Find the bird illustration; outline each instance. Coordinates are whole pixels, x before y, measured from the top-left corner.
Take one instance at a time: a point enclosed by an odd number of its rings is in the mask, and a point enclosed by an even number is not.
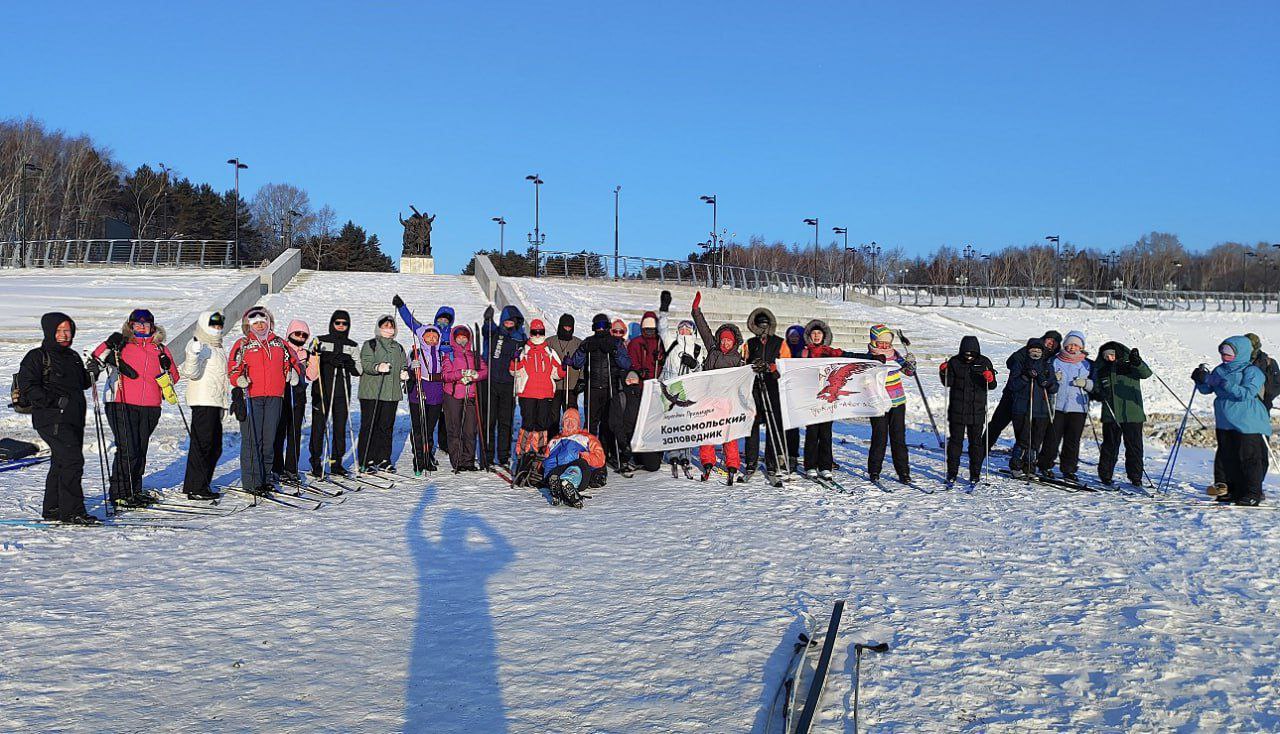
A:
[[[874,363],[864,362],[856,362],[837,367],[829,372],[826,376],[826,385],[819,390],[815,397],[830,403],[836,403],[842,396],[857,394],[858,391],[846,391],[842,389],[848,382],[852,375],[859,374],[875,367]]]
[[[666,410],[670,410],[673,407],[688,407],[693,405],[697,402],[688,399],[682,384],[676,383],[674,387],[674,393],[668,389],[668,385],[660,380],[658,380],[662,397]]]

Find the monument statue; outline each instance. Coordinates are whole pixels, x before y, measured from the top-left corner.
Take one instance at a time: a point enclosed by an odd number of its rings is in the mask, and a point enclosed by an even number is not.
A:
[[[402,215],[398,215],[399,220],[404,229],[402,255],[414,257],[432,257],[431,246],[431,229],[435,216],[427,216],[419,212],[414,206],[409,205],[413,213],[407,221]]]

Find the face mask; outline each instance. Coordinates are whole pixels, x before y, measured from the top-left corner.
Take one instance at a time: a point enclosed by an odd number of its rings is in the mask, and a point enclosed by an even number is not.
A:
[[[395,335],[395,328],[390,326],[382,326],[379,330],[380,335],[385,338],[393,338]]]
[[[721,352],[728,353],[733,350],[736,341],[732,335],[728,333],[724,333],[719,340]]]
[[[1032,349],[1028,351],[1028,356],[1033,360],[1039,360],[1043,357],[1041,349]]]
[[[1221,359],[1223,363],[1229,363],[1233,362],[1236,356],[1234,352],[1225,349],[1220,352]]]

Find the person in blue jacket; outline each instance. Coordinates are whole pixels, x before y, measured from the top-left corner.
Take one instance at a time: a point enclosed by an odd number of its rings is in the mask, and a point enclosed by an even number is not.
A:
[[[527,341],[523,315],[515,305],[508,305],[503,308],[497,322],[493,322],[494,310],[492,305],[486,309],[481,327],[483,339],[483,354],[488,366],[488,378],[480,390],[480,410],[482,421],[482,442],[486,455],[484,464],[486,468],[494,465],[507,466],[510,459],[515,408],[514,373],[511,365]]]
[[[1057,460],[1063,478],[1069,481],[1077,481],[1080,445],[1089,408],[1089,393],[1093,388],[1091,377],[1093,362],[1087,356],[1084,333],[1070,330],[1063,343],[1062,349],[1052,361],[1054,376],[1060,387],[1054,398],[1054,412],[1038,460],[1038,468],[1041,475],[1049,478],[1053,477],[1052,467]]]
[[[1029,339],[1024,352],[1016,353],[1007,363],[1010,369],[1006,390],[1011,393],[1011,410],[1015,429],[1016,441],[1010,460],[1009,469],[1016,474],[1031,474],[1035,469],[1039,451],[1051,420],[1052,405],[1051,396],[1057,393],[1058,386],[1048,351],[1042,339]]]
[[[1209,493],[1222,502],[1232,502],[1239,505],[1258,505],[1266,498],[1261,487],[1269,465],[1267,442],[1271,429],[1269,414],[1261,396],[1266,377],[1262,370],[1252,364],[1253,348],[1249,339],[1243,335],[1228,337],[1219,347],[1221,363],[1210,372],[1204,364],[1196,368],[1191,375],[1199,394],[1214,394],[1214,410],[1218,446],[1215,461],[1225,469],[1226,481],[1209,487]]]

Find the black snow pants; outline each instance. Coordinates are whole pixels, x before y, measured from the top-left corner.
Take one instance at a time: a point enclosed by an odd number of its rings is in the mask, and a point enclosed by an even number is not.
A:
[[[201,493],[209,491],[215,470],[222,453],[223,432],[222,427],[223,408],[197,405],[191,406],[190,419],[190,429],[191,433],[184,480],[184,493]]]
[[[66,521],[85,513],[82,481],[85,461],[83,450],[84,424],[56,423],[37,431],[40,437],[48,444],[51,454],[49,471],[46,477],[43,504],[43,517]]]

